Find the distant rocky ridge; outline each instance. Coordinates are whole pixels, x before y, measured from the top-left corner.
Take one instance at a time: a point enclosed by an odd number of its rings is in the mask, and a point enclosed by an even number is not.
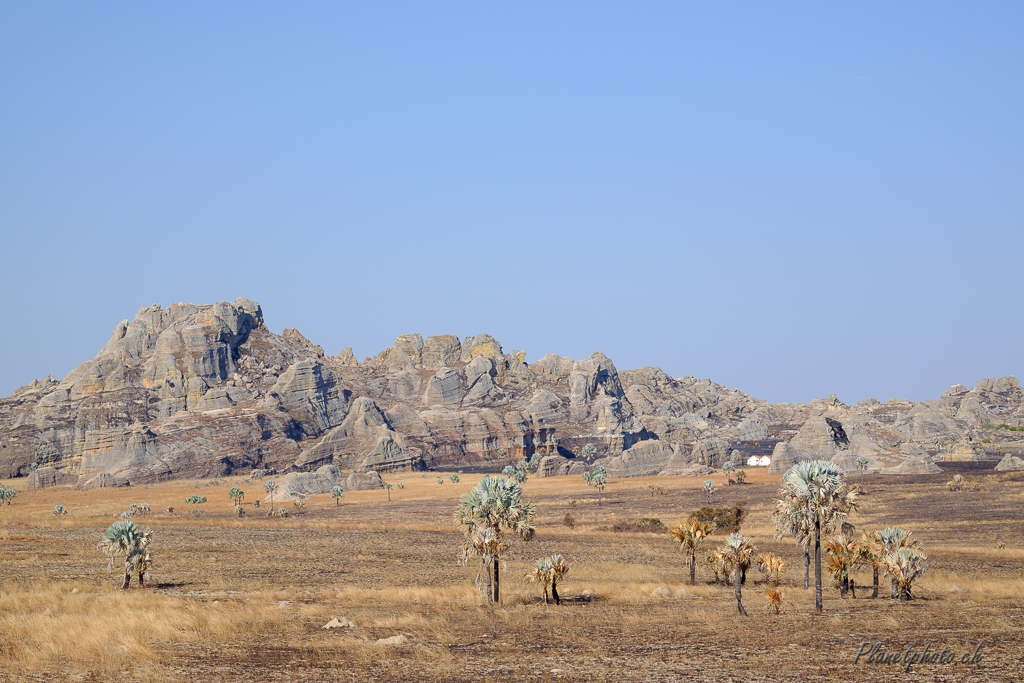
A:
[[[944,460],[997,461],[1010,453],[982,445],[978,428],[989,423],[1020,424],[1024,416],[1024,393],[1015,377],[981,381],[972,390],[957,384],[936,401],[865,401],[850,407],[834,396],[801,404],[771,404],[703,379],[671,377],[656,367],[618,372],[611,359],[598,352],[580,361],[551,354],[529,364],[523,351],[504,352],[499,342],[486,334],[473,337],[403,335],[377,356],[358,362],[349,348],[332,357],[291,328],[278,335],[267,330],[259,304],[242,298],[231,303],[142,307],[132,320],[119,322],[104,348],[61,380],[34,381],[0,402],[0,477],[30,476],[29,486],[69,484],[85,487],[137,484],[175,478],[204,478],[261,468],[288,475],[297,492],[314,492],[328,485],[377,486],[381,478],[371,474],[403,469],[497,469],[522,459],[538,459],[540,475],[574,473],[601,462],[613,477],[702,474],[730,459],[773,454],[772,471],[781,471],[797,460],[825,457],[851,470],[862,455],[871,471],[897,473],[937,471]],[[580,457],[586,443],[596,448],[589,462]]]

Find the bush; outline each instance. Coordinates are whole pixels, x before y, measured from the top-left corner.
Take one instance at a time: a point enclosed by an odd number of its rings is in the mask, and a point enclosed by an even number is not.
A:
[[[571,529],[575,527],[576,520],[571,514],[567,512],[563,518],[562,523],[565,526]]]
[[[707,505],[692,512],[689,517],[709,524],[712,528],[712,533],[731,533],[740,531],[741,524],[746,515],[746,501],[738,501],[732,507],[714,508]]]
[[[612,531],[621,532],[660,533],[667,533],[668,529],[658,518],[642,518],[638,520],[616,522],[612,527]]]

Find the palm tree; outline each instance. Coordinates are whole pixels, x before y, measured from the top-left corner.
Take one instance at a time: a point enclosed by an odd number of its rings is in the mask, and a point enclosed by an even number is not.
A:
[[[764,592],[764,596],[766,601],[766,610],[768,613],[778,615],[785,609],[785,591],[780,589],[769,589]]]
[[[152,532],[148,529],[142,528],[130,520],[126,519],[113,523],[104,534],[103,539],[96,547],[109,557],[108,572],[112,572],[114,563],[117,557],[124,556],[125,560],[124,578],[122,588],[127,591],[133,573],[137,573],[140,587],[144,587],[144,576],[146,571],[151,563],[148,547],[152,537]]]
[[[336,506],[340,506],[340,499],[345,497],[345,490],[340,486],[335,486],[331,488],[330,493],[332,497],[336,502]]]
[[[871,599],[877,599],[879,587],[879,577],[880,569],[885,570],[884,559],[886,550],[881,538],[881,531],[869,532],[864,531],[858,542],[859,548],[859,555],[861,559],[871,565],[873,576],[873,587]]]
[[[389,502],[391,501],[390,494],[390,492],[392,488],[392,484],[390,483],[384,483],[383,485],[387,493],[387,498]]]
[[[274,507],[273,498],[274,500],[274,493],[278,487],[276,483],[273,479],[267,479],[264,485],[264,490],[270,494],[270,509],[272,514]]]
[[[899,595],[899,583],[897,577],[891,570],[885,558],[891,554],[905,548],[918,549],[919,545],[917,539],[911,539],[912,533],[897,527],[888,527],[874,534],[872,550],[882,556],[881,564],[892,577],[891,598],[896,599]]]
[[[927,570],[927,555],[918,547],[902,547],[885,555],[884,562],[887,570],[893,577],[898,586],[900,599],[906,601],[913,599],[911,592],[913,582]]]
[[[232,487],[228,493],[230,500],[231,498],[234,502],[235,507],[241,507],[241,502],[245,495],[244,491],[237,487]]]
[[[499,559],[504,546],[501,533],[507,529],[525,540],[531,539],[535,531],[532,521],[534,513],[533,504],[522,502],[522,489],[519,483],[510,479],[485,475],[477,485],[462,497],[456,518],[467,536],[467,544],[463,549],[476,551],[478,532],[489,530],[494,538],[492,542],[499,549],[489,548],[490,562],[493,566],[493,595],[488,602],[500,603]]]
[[[863,487],[863,477],[864,473],[867,469],[869,461],[866,457],[862,456],[858,456],[855,461],[856,466],[860,474],[860,478],[862,489]]]
[[[822,613],[821,554],[821,533],[831,533],[841,526],[851,511],[856,508],[859,488],[846,486],[844,474],[832,463],[820,460],[798,462],[784,474],[781,494],[788,503],[792,512],[798,519],[795,524],[796,528],[808,527],[813,529],[815,574],[815,603],[816,613]]]
[[[529,582],[541,584],[543,591],[543,600],[544,604],[548,604],[548,589],[551,583],[552,573],[552,567],[550,563],[547,559],[541,559],[536,562],[534,567],[526,577]]]
[[[786,536],[793,536],[797,544],[803,552],[804,563],[804,589],[809,588],[810,546],[810,541],[813,536],[813,527],[809,524],[809,520],[803,514],[805,508],[788,500],[777,500],[772,517],[777,529],[776,536],[780,540]]]
[[[845,599],[849,591],[849,572],[856,564],[860,556],[860,546],[858,542],[849,538],[844,533],[826,539],[825,547],[830,556],[829,563],[827,569],[840,587],[841,597]]]
[[[553,554],[548,559],[551,569],[551,592],[556,605],[560,605],[560,597],[557,590],[557,584],[569,571],[571,567],[565,560],[561,554]]]
[[[705,480],[703,483],[703,491],[705,492],[707,499],[707,503],[710,507],[712,495],[715,493],[715,486],[712,480]]]
[[[582,477],[588,486],[592,486],[598,489],[599,495],[599,506],[602,505],[602,493],[607,484],[607,468],[602,465],[597,467],[592,472],[584,472]]]
[[[12,500],[17,496],[17,492],[14,488],[9,489],[5,489],[2,487],[0,487],[0,503],[5,503],[9,506],[12,505]]]
[[[742,588],[741,567],[744,563],[749,564],[750,559],[757,550],[751,541],[740,534],[734,532],[727,537],[724,545],[720,547],[719,552],[727,558],[733,565],[735,570],[734,585],[739,614],[744,616],[747,614],[742,604],[741,593]]]
[[[688,520],[678,522],[670,531],[671,535],[680,543],[681,548],[686,554],[689,562],[690,578],[690,584],[695,585],[696,554],[703,542],[711,534],[710,525],[706,522],[701,521],[691,516]]]
[[[723,463],[721,468],[723,473],[726,474],[728,483],[730,485],[734,483],[732,476],[732,473],[737,469],[732,461],[727,461]]]
[[[785,570],[786,563],[783,559],[768,551],[757,556],[756,560],[758,568],[768,583],[777,584]]]

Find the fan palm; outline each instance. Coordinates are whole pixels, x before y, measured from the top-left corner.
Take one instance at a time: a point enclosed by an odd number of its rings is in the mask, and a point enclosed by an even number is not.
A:
[[[696,554],[703,542],[711,534],[710,525],[693,517],[676,524],[670,531],[671,535],[680,543],[681,548],[686,554],[689,562],[690,578],[690,585],[695,584]]]
[[[557,584],[569,571],[571,567],[565,560],[561,554],[553,554],[548,559],[551,569],[551,593],[556,605],[560,605],[560,598],[557,589]]]
[[[345,497],[345,490],[340,486],[335,486],[331,488],[330,493],[332,497],[336,502],[336,506],[340,506],[340,499]]]
[[[544,604],[548,604],[549,587],[551,583],[552,575],[552,568],[550,562],[546,559],[542,559],[537,561],[534,567],[526,577],[529,582],[541,584],[543,591],[543,600]]]
[[[232,487],[228,493],[230,500],[231,498],[234,502],[235,507],[241,507],[241,502],[245,495],[244,491],[237,487]]]
[[[887,571],[892,575],[898,586],[900,600],[909,600],[913,598],[911,591],[913,582],[927,571],[927,556],[919,547],[902,547],[886,554],[884,560]]]
[[[712,480],[705,480],[702,487],[707,499],[707,504],[710,505],[712,496],[715,492],[715,486]]]
[[[128,590],[133,572],[137,574],[140,587],[144,587],[144,576],[151,563],[148,547],[152,537],[152,532],[148,529],[140,527],[130,520],[121,520],[112,524],[104,534],[103,539],[96,547],[109,557],[108,572],[112,571],[116,558],[124,556],[125,560],[124,577],[122,589]]]
[[[810,542],[813,537],[813,528],[809,520],[804,513],[805,507],[795,501],[784,499],[776,501],[772,519],[776,526],[776,537],[780,539],[786,536],[793,536],[797,544],[802,550],[804,562],[804,589],[809,588],[810,546]]]
[[[884,558],[890,554],[904,548],[915,549],[919,547],[917,539],[911,539],[913,533],[898,527],[887,527],[875,533],[873,550],[882,556],[881,564],[892,577],[891,598],[896,599],[899,595],[899,584],[895,575],[890,570]]]
[[[822,612],[821,555],[821,533],[829,533],[840,527],[850,513],[857,505],[858,487],[848,487],[843,473],[832,463],[820,460],[800,462],[791,467],[783,477],[783,485],[780,492],[784,500],[789,502],[793,513],[799,518],[796,525],[799,529],[805,526],[813,529],[815,576],[815,606],[817,614]]]
[[[719,552],[730,560],[735,569],[734,584],[738,610],[740,615],[747,615],[742,603],[742,589],[741,568],[742,564],[749,564],[751,557],[755,554],[757,549],[750,540],[737,533],[732,533],[727,538],[724,545],[720,547]]]
[[[783,559],[770,552],[758,554],[756,560],[758,568],[768,583],[777,584],[785,570],[786,563]]]
[[[860,556],[860,546],[858,542],[849,538],[844,534],[839,534],[825,540],[825,547],[830,556],[829,563],[827,569],[834,579],[836,583],[840,587],[841,597],[845,599],[849,591],[850,580],[849,574],[856,564]]]
[[[881,541],[880,531],[868,532],[866,530],[858,541],[860,559],[868,564],[872,567],[873,579],[873,587],[871,599],[877,599],[878,595],[880,570],[884,570],[884,557],[886,553],[884,545]]]
[[[274,494],[278,487],[276,483],[273,479],[267,479],[264,485],[264,490],[269,493],[270,497],[270,509],[272,514],[274,506],[273,499],[274,501]]]
[[[522,489],[519,483],[510,479],[485,475],[477,485],[462,497],[455,518],[463,528],[468,540],[468,546],[474,546],[473,536],[482,530],[490,530],[499,545],[503,546],[502,533],[507,530],[526,540],[532,539],[535,529],[532,523],[534,512],[533,505],[522,501]],[[493,566],[493,593],[489,598],[489,602],[500,603],[499,563],[501,549],[490,554],[490,562]]]

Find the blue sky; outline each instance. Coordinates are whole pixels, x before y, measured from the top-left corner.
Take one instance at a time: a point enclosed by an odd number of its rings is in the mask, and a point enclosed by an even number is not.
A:
[[[623,369],[657,364],[671,374],[707,377],[773,401],[801,401],[835,392],[844,400],[937,397],[949,384],[1024,372],[1021,262],[1024,255],[1024,6],[1019,3],[619,3],[215,3],[165,4],[3,3],[0,7],[0,376],[0,395],[45,374],[63,375],[103,346],[115,324],[145,304],[251,298],[262,303],[270,329],[297,328],[331,354],[351,345],[359,357],[375,354],[400,334],[490,334],[533,360],[551,351],[578,358],[601,349]]]

